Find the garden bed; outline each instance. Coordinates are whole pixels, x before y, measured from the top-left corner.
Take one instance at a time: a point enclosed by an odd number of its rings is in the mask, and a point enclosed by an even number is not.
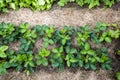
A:
[[[22,23],[27,22],[29,22],[31,26],[31,27],[37,24],[41,24],[54,25],[55,28],[62,28],[61,26],[67,25],[68,27],[69,25],[76,26],[83,26],[87,24],[89,24],[93,26],[95,26],[96,23],[100,21],[105,22],[111,23],[115,23],[120,24],[120,9],[117,10],[109,9],[104,10],[100,8],[92,9],[93,10],[85,9],[84,9],[76,7],[75,8],[71,7],[59,8],[60,7],[56,8],[55,8],[49,11],[38,12],[34,12],[28,9],[21,9],[17,11],[10,11],[9,13],[1,14],[0,15],[0,22],[4,21],[5,22],[11,22],[17,25],[22,22]],[[40,68],[36,69],[35,73],[27,77],[24,73],[20,73],[9,70],[7,74],[3,76],[0,76],[0,79],[3,80],[114,80],[114,72],[118,70],[120,70],[119,65],[118,66],[119,62],[115,59],[115,50],[118,50],[115,48],[119,48],[118,42],[117,44],[116,41],[111,42],[112,46],[110,45],[106,45],[108,48],[110,58],[111,57],[114,59],[112,65],[113,63],[113,67],[114,67],[112,71],[102,70],[101,69],[96,71],[87,71],[79,69],[66,69],[62,72],[60,72],[57,70],[53,70],[52,68],[48,67],[50,69],[44,68]],[[91,28],[93,28],[92,26]]]

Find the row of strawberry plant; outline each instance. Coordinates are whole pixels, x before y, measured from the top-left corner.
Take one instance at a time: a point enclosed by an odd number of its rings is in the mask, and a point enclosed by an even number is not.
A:
[[[52,26],[41,25],[43,26],[37,25],[35,26],[31,29],[29,29],[29,24],[27,23],[22,23],[18,26],[15,26],[11,23],[6,23],[2,22],[0,25],[0,74],[5,74],[7,69],[12,68],[17,70],[18,71],[25,71],[28,75],[30,72],[34,72],[34,68],[37,66],[47,66],[49,65],[54,68],[58,68],[63,71],[64,67],[73,67],[75,67],[73,68],[80,67],[86,69],[90,69],[95,70],[99,68],[97,67],[101,67],[103,69],[112,69],[111,64],[111,60],[108,56],[107,52],[107,48],[102,44],[104,43],[109,43],[114,39],[115,39],[119,38],[120,34],[120,30],[115,23],[111,25],[106,23],[98,22],[95,27],[91,30],[89,25],[87,25],[83,27],[69,27],[65,26],[64,28],[60,29],[56,29]],[[15,42],[21,43],[20,44],[17,51],[12,49],[12,50],[8,47],[10,43],[14,43]],[[41,40],[43,45],[40,49],[34,49],[35,47],[35,42],[39,40]],[[93,47],[92,44],[100,46],[98,47]],[[53,47],[51,49],[47,48],[49,47]]]
[[[76,3],[80,6],[83,7],[81,6],[88,5],[90,10],[91,8],[96,6],[100,6],[100,4],[104,4],[105,6],[112,7],[112,6],[115,2],[119,2],[119,0],[0,0],[0,12],[8,12],[8,9],[11,9],[16,10],[20,8],[29,8],[33,10],[37,10],[40,11],[45,10],[49,10],[52,6],[54,2],[57,2],[59,6],[65,6],[68,2],[72,2]]]
[[[90,9],[96,6],[100,6],[101,3],[105,5],[105,6],[112,7],[112,6],[115,2],[119,2],[119,0],[60,0],[58,3],[59,6],[64,6],[68,3],[70,2],[74,2],[78,4],[78,5],[82,7],[82,6],[87,5],[88,5],[89,9]]]

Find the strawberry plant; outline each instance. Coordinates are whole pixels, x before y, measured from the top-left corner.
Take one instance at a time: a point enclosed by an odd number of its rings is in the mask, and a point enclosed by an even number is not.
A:
[[[51,45],[55,43],[54,42],[52,39],[47,38],[43,38],[44,43],[43,43],[45,48],[49,46],[47,45]]]
[[[14,25],[11,23],[5,24],[7,23],[2,22],[0,25],[0,35],[3,37],[5,37],[10,34],[15,30]]]
[[[82,7],[83,5],[88,4],[89,6],[88,5],[89,9],[90,9],[96,6],[99,6],[100,4],[99,0],[76,0],[77,4]]]
[[[30,24],[26,23],[24,24],[20,24],[20,31],[22,38],[27,40],[31,42],[29,43],[34,42],[36,41],[34,39],[37,37],[36,32],[35,30],[30,30],[28,29],[29,25]]]
[[[54,34],[56,36],[53,36],[53,39],[55,43],[59,43],[61,47],[62,44],[63,46],[66,45],[70,45],[70,43],[71,39],[70,34],[73,35],[71,34],[72,32],[70,29],[71,32],[68,33],[67,30],[69,28],[63,28],[65,29],[57,30],[56,30]]]
[[[75,54],[77,53],[77,50],[74,48],[71,49],[68,45],[65,49],[66,49],[66,55],[65,59],[68,67],[72,66],[70,65],[77,62],[79,61],[75,58]]]
[[[50,51],[49,51],[44,48],[43,49],[42,48],[36,56],[35,55],[36,60],[36,64],[39,65],[43,64],[41,65],[46,66],[48,65],[48,61],[47,58],[50,54]]]
[[[112,7],[112,6],[115,2],[115,0],[103,0],[103,3],[107,6]]]
[[[25,39],[20,39],[21,44],[20,45],[18,52],[23,53],[34,53],[32,52],[33,44]]]
[[[100,44],[100,42],[98,36],[100,33],[101,32],[105,31],[110,25],[110,24],[105,23],[101,22],[97,22],[97,23],[93,30],[90,34],[90,38],[92,41],[93,42],[99,44]]]
[[[1,46],[0,49],[0,58],[4,58],[8,56],[6,55],[5,52],[8,48],[8,46]]]
[[[35,65],[33,59],[33,55],[31,54],[25,54],[27,53],[22,54],[18,53],[17,55],[13,57],[10,61],[10,63],[14,63],[14,66],[18,72],[19,71],[24,70],[28,76],[31,72],[34,72],[33,68]]]
[[[84,60],[84,64],[85,62],[84,67],[86,69],[92,68],[90,69],[96,70],[96,66],[97,60],[100,58],[98,57],[97,56],[97,55],[95,51],[91,49],[89,44],[87,43],[83,44],[86,45],[83,47],[85,48],[81,50],[80,53],[81,55],[82,53],[82,57]]]
[[[81,27],[79,32],[77,32],[77,37],[76,38],[78,46],[84,45],[84,41],[85,42],[88,40],[90,32],[89,30],[89,26],[86,25],[85,28]]]
[[[99,57],[101,58],[98,60],[100,64],[102,69],[106,69],[111,70],[112,68],[110,62],[111,64],[111,59],[108,57],[107,52],[107,48],[105,47],[100,48],[102,49],[97,49],[96,52],[97,52]]]
[[[1,46],[0,49],[0,60],[1,58],[0,63],[0,74],[6,74],[7,71],[5,70],[10,66],[6,65],[9,63],[6,61],[7,56],[6,51],[8,48],[8,46]]]
[[[37,37],[41,38],[45,33],[45,31],[47,27],[46,25],[41,25],[43,26],[37,25],[35,26],[34,26],[33,30],[35,30],[37,34]]]
[[[25,52],[29,50],[33,47],[33,43],[35,43],[35,39],[37,38],[36,31],[34,30],[30,30],[28,29],[29,25],[30,24],[26,23],[24,24],[20,24],[20,26],[19,31],[21,36],[20,39],[21,44],[19,50],[20,53],[27,53]]]
[[[52,52],[50,56],[50,61],[53,68],[59,67],[59,68],[61,71],[64,67],[64,62],[63,57],[64,59],[63,51],[63,47],[58,47],[60,48],[54,48],[53,47]]]
[[[16,32],[14,32],[15,30],[15,26],[11,23],[6,23],[2,22],[0,25],[0,35],[2,38],[1,42],[2,40],[2,44],[7,44],[13,41],[15,41],[16,34],[17,36],[18,34],[17,30]]]
[[[118,29],[116,30],[110,30],[106,32],[103,32],[99,39],[100,43],[101,42],[105,41],[109,43],[112,41],[112,38],[116,38],[115,39],[119,38],[120,34],[120,30]]]
[[[50,26],[46,28],[45,31],[45,36],[49,38],[51,38],[54,31],[54,30],[53,26]]]
[[[43,40],[44,44],[43,42],[45,48],[50,44],[54,44],[54,42],[51,38],[54,32],[54,30],[53,26],[49,26],[51,27],[47,27],[45,30],[45,32]]]

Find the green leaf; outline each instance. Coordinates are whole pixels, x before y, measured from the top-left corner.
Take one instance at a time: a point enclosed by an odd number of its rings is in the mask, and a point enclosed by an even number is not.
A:
[[[87,69],[91,68],[90,67],[89,63],[88,63],[86,64],[85,64],[84,68]]]
[[[104,41],[104,37],[100,37],[99,41],[102,42]]]
[[[63,52],[63,48],[62,45],[59,49],[59,52],[62,53]]]
[[[70,62],[74,63],[78,61],[77,59],[73,58],[69,60],[71,61]]]
[[[44,47],[47,48],[49,44],[50,43],[44,42]]]
[[[39,50],[39,55],[43,57],[46,57],[50,55],[50,51],[45,49],[44,47],[40,52]]]
[[[66,54],[67,53],[71,52],[70,51],[70,47],[69,46],[65,47]]]
[[[79,61],[79,66],[82,67],[83,67],[83,61]]]
[[[33,62],[31,62],[33,61],[29,62],[29,64],[32,68],[33,67],[35,66]]]
[[[70,53],[72,53],[72,54],[77,52],[77,50],[73,48],[72,48]]]
[[[5,74],[7,73],[6,68],[0,67],[0,74],[4,75]]]
[[[96,70],[97,69],[95,65],[94,64],[90,64],[90,66],[92,70]]]
[[[84,0],[76,0],[78,4],[82,7],[84,4]]]
[[[16,8],[16,7],[15,3],[10,3],[10,8],[11,8],[15,10]]]
[[[90,49],[90,45],[87,43],[85,43],[85,50],[89,50]]]
[[[106,31],[106,26],[102,26],[101,28],[100,26],[100,30],[104,31],[105,29]]]
[[[43,66],[47,66],[48,64],[48,62],[46,58],[43,58],[42,61]]]
[[[62,0],[58,2],[59,7],[60,6],[64,6],[66,3],[66,1],[64,0]]]
[[[2,51],[4,51],[8,49],[8,46],[1,46],[0,49]]]
[[[49,41],[48,38],[43,38],[44,43],[45,42],[48,42]]]
[[[90,50],[86,52],[90,55],[95,55],[95,54],[94,50]]]
[[[111,68],[110,64],[106,64],[106,69],[111,70],[112,70],[112,66]]]
[[[44,5],[45,4],[45,0],[38,0],[39,5]]]
[[[59,66],[59,63],[55,62],[52,64],[53,69],[54,68],[55,68]]]
[[[55,53],[55,57],[56,59],[60,57],[62,55],[59,53]]]
[[[66,39],[62,39],[62,45],[65,45],[66,41]]]
[[[112,41],[110,37],[106,37],[105,40],[106,42],[110,43]]]
[[[54,44],[54,42],[51,38],[49,41],[50,44]]]
[[[54,48],[53,47],[52,52],[57,53],[58,53],[58,50]]]
[[[69,60],[67,61],[67,65],[69,68],[71,64]]]
[[[37,65],[41,65],[42,63],[42,61],[41,60],[37,60],[36,63]]]
[[[4,58],[8,56],[4,53],[5,52],[0,51],[0,58]]]

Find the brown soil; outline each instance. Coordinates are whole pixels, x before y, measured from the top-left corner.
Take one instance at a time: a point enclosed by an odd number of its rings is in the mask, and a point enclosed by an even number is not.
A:
[[[0,22],[11,22],[17,25],[22,22],[29,22],[31,26],[33,26],[37,24],[44,24],[51,25],[55,25],[56,29],[58,27],[61,27],[65,25],[79,26],[83,26],[87,24],[93,25],[93,26],[97,23],[95,22],[101,21],[111,23],[119,23],[120,25],[120,10],[115,10],[109,9],[109,8],[105,10],[100,8],[98,8],[90,10],[85,8],[85,9],[80,8],[76,7],[75,8],[71,7],[69,8],[61,8],[53,9],[49,11],[39,12],[34,12],[28,9],[18,9],[20,10],[13,12],[15,11],[11,11],[8,13],[4,14],[0,14]]]
[[[100,8],[98,8],[90,10],[85,8],[86,9],[82,9],[77,7],[69,7],[62,8],[58,7],[57,9],[56,7],[49,11],[39,12],[34,12],[28,9],[20,9],[17,11],[11,11],[8,13],[4,14],[0,14],[0,22],[11,22],[17,25],[22,22],[29,22],[31,26],[31,27],[37,24],[41,24],[54,25],[56,29],[57,28],[62,28],[62,26],[66,25],[71,26],[69,25],[76,26],[83,26],[87,24],[89,24],[93,26],[99,21],[111,23],[115,23],[120,24],[120,9],[118,8],[117,10],[109,9],[109,8],[105,10]],[[78,69],[74,71],[74,69],[66,69],[62,72],[58,71],[51,69],[53,70],[48,69],[48,70],[42,68],[41,70],[37,69],[37,71],[29,76],[27,76],[23,73],[16,72],[12,71],[9,71],[6,75],[2,76],[0,76],[0,80],[114,80],[114,71],[99,70],[95,71],[87,71],[79,69]],[[109,47],[109,56],[113,58],[114,59],[113,64],[114,62],[113,66],[114,68],[118,68],[118,69],[115,70],[119,70],[119,62],[115,60],[115,55],[113,55],[114,52],[116,47],[114,46],[119,46],[118,44],[119,43],[113,42],[117,44],[111,45],[107,45],[105,46]],[[37,49],[38,48],[41,46],[43,46],[39,40],[36,44]],[[10,48],[12,49],[17,49],[16,46],[16,44],[13,44],[15,45]],[[118,67],[114,66],[117,65],[118,65]]]
[[[29,75],[31,76],[27,76],[23,73],[19,72],[13,72],[13,71],[6,74],[7,75],[1,76],[0,75],[0,80],[114,80],[113,75],[111,71],[100,70],[94,71],[86,71],[78,69],[74,72],[72,72],[73,70],[71,72],[71,69],[66,69],[62,72],[58,71],[52,71],[54,70],[50,71],[46,71],[41,69],[42,70],[37,71],[33,74]]]

